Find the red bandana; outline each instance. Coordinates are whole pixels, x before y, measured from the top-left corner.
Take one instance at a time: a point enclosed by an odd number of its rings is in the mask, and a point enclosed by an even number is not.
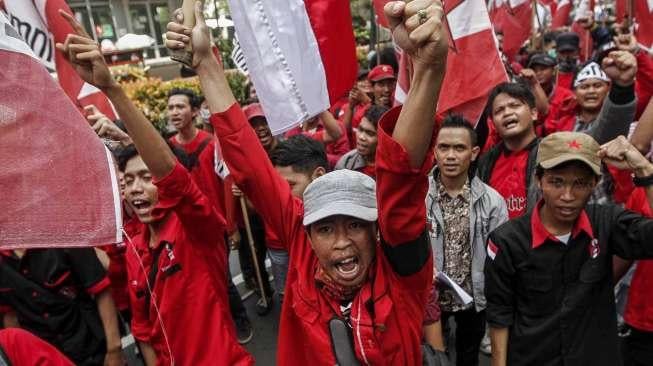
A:
[[[336,283],[322,268],[318,263],[315,275],[315,280],[318,287],[328,296],[340,302],[352,300],[363,285],[364,282],[357,286],[343,286]]]

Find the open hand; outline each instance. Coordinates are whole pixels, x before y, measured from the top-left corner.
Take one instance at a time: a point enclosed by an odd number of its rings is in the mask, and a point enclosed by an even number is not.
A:
[[[182,9],[175,10],[173,14],[173,21],[167,24],[166,40],[165,44],[168,49],[175,50],[185,49],[188,44],[191,43],[193,55],[192,67],[196,68],[202,61],[208,57],[213,57],[210,50],[211,46],[209,30],[204,19],[202,5],[201,1],[196,1],[195,6],[195,25],[192,29],[183,25],[183,14]]]
[[[385,4],[384,11],[390,25],[395,43],[405,52],[410,55],[413,63],[431,67],[445,68],[448,49],[448,37],[442,20],[444,15],[442,2],[438,0],[414,0],[407,3],[403,1],[392,1]]]
[[[64,43],[56,43],[56,49],[62,52],[64,56],[79,76],[88,83],[100,89],[105,89],[117,85],[111,74],[98,45],[86,32],[78,21],[71,15],[59,9],[59,14],[72,26],[74,33],[68,34]]]

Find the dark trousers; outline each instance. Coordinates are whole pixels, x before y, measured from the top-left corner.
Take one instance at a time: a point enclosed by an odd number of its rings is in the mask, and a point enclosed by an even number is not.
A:
[[[648,366],[653,365],[653,332],[646,332],[631,328],[630,330],[630,334],[622,339],[622,355],[624,363],[624,366]]]
[[[248,320],[248,316],[240,295],[233,281],[228,267],[227,271],[228,281],[228,294],[230,310],[232,315],[233,320],[238,324],[238,321]]]
[[[479,352],[480,344],[485,333],[486,320],[485,311],[477,312],[473,307],[467,310],[454,312],[442,312],[441,318],[444,336],[445,340],[450,341],[450,334],[452,330],[449,322],[452,317],[455,322],[455,340],[456,366],[478,366],[479,362]],[[452,348],[447,346],[448,349]]]
[[[271,297],[273,293],[269,279],[269,275],[265,266],[265,262],[267,251],[265,244],[265,232],[264,225],[261,219],[258,215],[250,215],[250,223],[257,256],[257,258],[263,281],[263,287],[267,298]],[[243,228],[239,228],[241,236],[241,242],[238,252],[241,269],[244,279],[256,284],[256,291],[260,292],[254,267],[246,230]]]

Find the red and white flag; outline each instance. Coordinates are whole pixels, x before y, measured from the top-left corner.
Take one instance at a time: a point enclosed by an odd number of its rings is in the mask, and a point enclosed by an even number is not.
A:
[[[251,78],[273,134],[279,134],[320,113],[348,93],[356,79],[358,68],[350,8],[348,1],[318,0],[229,0],[231,14]]]
[[[71,10],[64,0],[4,0],[4,6],[10,21],[41,62],[51,71],[56,71],[60,85],[73,102],[82,110],[83,106],[93,104],[103,113],[113,120],[116,116],[112,106],[106,97],[100,90],[81,80],[63,56],[61,52],[56,50],[54,44],[58,42],[63,43],[67,35],[74,32],[72,28],[58,13],[59,8],[71,14]]]
[[[445,11],[451,39],[447,62],[447,67],[437,107],[437,114],[440,119],[450,113],[462,114],[466,119],[473,123],[477,122],[485,106],[490,91],[499,83],[509,80],[500,58],[486,6],[483,0],[457,0],[445,2]],[[409,87],[410,79],[408,75],[410,71],[410,65],[407,57],[401,55],[397,87],[395,94],[397,103],[403,103]]]
[[[0,13],[0,123],[0,194],[3,203],[0,212],[0,249],[51,247],[74,247],[103,245],[122,242],[121,200],[115,168],[111,155],[76,107],[52,78],[40,61],[2,12]]]
[[[373,5],[375,14],[376,22],[379,25],[385,28],[389,29],[389,24],[385,16],[384,9],[385,4],[389,2],[391,0],[373,0]]]
[[[551,28],[554,29],[563,27],[569,25],[570,14],[572,9],[572,5],[571,0],[561,0],[558,4],[555,14],[552,19]]]
[[[508,58],[512,60],[524,44],[531,34],[533,23],[532,1],[528,0],[494,0],[491,4],[491,21],[493,25],[497,30],[501,30],[503,34],[503,51]]]
[[[490,239],[488,239],[487,250],[487,254],[490,259],[495,260],[496,256],[499,252],[499,247]]]
[[[594,0],[581,0],[576,9],[574,20],[571,30],[579,35],[580,43],[580,60],[583,62],[587,60],[591,57],[593,50],[593,42],[590,31],[584,28],[578,21],[592,15],[594,7]]]

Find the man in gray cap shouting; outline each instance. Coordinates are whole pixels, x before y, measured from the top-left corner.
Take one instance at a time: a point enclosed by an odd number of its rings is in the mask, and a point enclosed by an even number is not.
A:
[[[543,197],[532,211],[497,228],[488,239],[485,273],[485,293],[487,300],[487,319],[491,329],[493,365],[621,365],[618,348],[612,273],[612,255],[628,259],[653,258],[653,221],[615,205],[597,205],[587,204],[601,174],[602,161],[620,169],[630,170],[634,174],[633,183],[637,186],[645,186],[649,204],[653,207],[653,165],[622,136],[601,146],[587,134],[575,132],[558,132],[545,137],[538,146],[536,176]]]
[[[193,63],[212,114],[210,118],[235,181],[280,240],[287,245],[290,260],[278,340],[277,363],[281,365],[371,364],[378,365],[422,365],[421,327],[432,279],[432,258],[426,232],[426,210],[424,200],[428,187],[427,175],[433,163],[429,153],[434,129],[435,108],[445,71],[448,48],[447,33],[442,23],[443,9],[439,0],[415,0],[411,2],[395,1],[385,5],[385,14],[392,28],[395,41],[413,60],[413,75],[409,95],[402,109],[392,109],[379,122],[376,164],[377,182],[359,172],[345,170],[329,173],[313,180],[304,193],[304,202],[292,196],[290,185],[281,178],[270,163],[231,92],[222,68],[210,52],[208,31],[200,7],[196,7],[197,25],[191,30],[182,24],[181,13],[177,12],[177,21],[168,24],[166,45],[172,49],[183,49],[191,41],[194,54]]]

